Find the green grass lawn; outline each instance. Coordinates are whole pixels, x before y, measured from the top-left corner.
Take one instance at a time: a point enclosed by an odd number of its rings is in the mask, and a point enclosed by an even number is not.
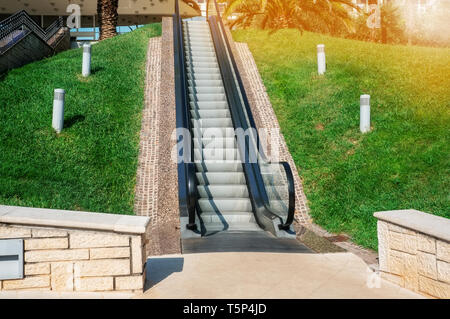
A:
[[[153,24],[130,33],[100,42],[92,47],[92,74],[87,80],[81,77],[82,49],[71,50],[12,71],[0,79],[0,204],[127,214],[133,214],[134,194],[139,147],[139,133],[141,125],[141,113],[144,103],[145,68],[148,39],[161,34],[161,24]],[[56,87],[66,89],[65,122],[63,132],[58,136],[51,127],[53,91]]]
[[[379,211],[411,208],[450,218],[450,150],[450,49],[392,46],[335,38],[306,32],[302,36],[297,30],[282,30],[270,35],[266,31],[250,30],[236,30],[233,34],[236,41],[247,42],[254,56],[271,100],[290,151],[304,181],[304,188],[315,222],[332,232],[348,233],[356,243],[373,249],[377,249],[376,222],[373,213]],[[359,131],[359,98],[360,94],[370,94],[373,131],[363,136]],[[327,59],[327,72],[325,76],[317,76],[316,44],[325,43]]]

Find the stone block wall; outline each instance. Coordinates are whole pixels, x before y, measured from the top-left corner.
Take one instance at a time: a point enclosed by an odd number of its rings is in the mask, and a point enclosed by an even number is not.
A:
[[[48,290],[61,292],[74,291],[92,292],[103,291],[142,292],[144,285],[144,275],[146,234],[120,232],[112,230],[98,230],[11,224],[2,222],[0,217],[0,239],[24,239],[24,279],[0,280],[0,290]],[[103,214],[94,214],[99,216],[95,218],[101,219]],[[131,219],[134,216],[126,216]]]
[[[450,224],[448,219],[413,210],[405,210],[374,213],[377,218],[379,260],[380,272],[383,278],[400,286],[430,297],[439,298],[450,298],[450,244],[449,240],[450,234]]]

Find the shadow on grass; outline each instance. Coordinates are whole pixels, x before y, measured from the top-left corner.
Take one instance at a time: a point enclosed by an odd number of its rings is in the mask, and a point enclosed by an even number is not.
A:
[[[85,116],[83,115],[79,115],[79,114],[70,117],[64,120],[64,128],[69,128],[76,124],[76,123],[81,122],[85,120]]]
[[[92,67],[91,70],[91,75],[93,75],[103,71],[104,69],[105,71],[105,68],[101,66],[94,66],[96,67]]]

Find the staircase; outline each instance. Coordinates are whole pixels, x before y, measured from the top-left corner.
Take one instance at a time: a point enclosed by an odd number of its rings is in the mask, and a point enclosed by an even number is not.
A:
[[[70,48],[70,34],[68,28],[64,27],[64,19],[60,17],[46,29],[41,28],[25,11],[20,11],[15,14],[0,22],[0,74],[34,61],[39,60]]]
[[[185,47],[190,109],[193,133],[194,159],[197,171],[198,191],[197,211],[200,217],[203,235],[209,235],[221,231],[263,231],[256,222],[249,197],[247,185],[236,141],[233,124],[211,35],[208,22],[199,20],[184,20],[183,25],[184,45]]]

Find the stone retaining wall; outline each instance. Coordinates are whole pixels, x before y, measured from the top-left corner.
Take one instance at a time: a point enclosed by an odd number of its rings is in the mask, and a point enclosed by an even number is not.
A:
[[[127,216],[108,214],[63,211],[5,206],[0,206],[0,239],[24,239],[24,279],[0,280],[0,290],[41,290],[64,291],[114,291],[143,292],[144,283],[145,247],[147,243],[145,232],[149,219],[145,217]]]
[[[450,220],[445,218],[413,210],[392,211],[378,212],[373,215],[378,219],[378,239],[380,272],[382,277],[401,286],[428,296],[439,298],[450,298]]]

